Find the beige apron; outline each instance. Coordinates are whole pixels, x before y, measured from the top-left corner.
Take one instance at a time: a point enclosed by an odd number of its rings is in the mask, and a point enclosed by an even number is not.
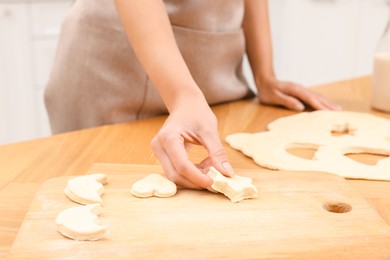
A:
[[[149,80],[133,51],[120,22],[112,0],[77,0],[64,21],[55,59],[45,94],[45,101],[53,133],[57,133],[150,117],[168,112],[161,98]],[[253,95],[247,85],[242,72],[242,61],[245,50],[245,41],[241,25],[244,11],[243,0],[165,0],[165,4],[179,48],[196,82],[203,92],[210,105],[239,99]]]

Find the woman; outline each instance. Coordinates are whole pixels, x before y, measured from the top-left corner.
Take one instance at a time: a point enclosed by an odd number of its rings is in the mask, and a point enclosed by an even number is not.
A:
[[[261,102],[265,104],[281,105],[300,112],[306,103],[315,109],[340,109],[318,94],[297,85],[276,80],[273,69],[272,54],[268,16],[267,0],[142,0],[115,0],[78,0],[64,22],[55,61],[46,92],[46,104],[54,133],[138,119],[168,112],[170,116],[152,142],[153,151],[170,179],[180,185],[195,189],[210,187],[212,181],[204,172],[212,165],[228,177],[234,174],[217,132],[217,120],[208,105],[240,99],[254,95],[247,85],[242,73],[242,60],[246,50],[249,59]],[[198,165],[194,165],[188,158],[187,152],[193,144],[203,145],[210,155]]]

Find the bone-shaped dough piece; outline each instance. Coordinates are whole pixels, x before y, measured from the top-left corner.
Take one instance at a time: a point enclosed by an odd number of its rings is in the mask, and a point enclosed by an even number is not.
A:
[[[131,192],[134,196],[142,198],[150,197],[154,196],[159,197],[170,197],[175,195],[177,191],[177,188],[175,184],[159,174],[153,173],[140,180],[136,182],[132,185]]]
[[[103,194],[104,190],[103,184],[106,184],[107,178],[105,174],[98,173],[82,176],[76,177],[69,180],[65,189],[64,192],[69,199],[75,202],[85,205],[87,204],[98,203],[103,204],[102,200],[100,196]]]
[[[66,209],[59,213],[56,219],[57,229],[64,236],[72,239],[81,241],[86,240],[97,240],[103,237],[106,232],[106,227],[97,224],[98,216],[102,210],[100,204],[90,204],[88,205],[76,206]]]
[[[230,178],[226,177],[213,167],[210,167],[210,171],[206,174],[213,179],[213,183],[211,187],[215,190],[221,193],[228,197],[232,202],[238,202],[245,199],[249,199],[257,197],[257,190],[253,183],[251,178],[243,177],[236,175]]]

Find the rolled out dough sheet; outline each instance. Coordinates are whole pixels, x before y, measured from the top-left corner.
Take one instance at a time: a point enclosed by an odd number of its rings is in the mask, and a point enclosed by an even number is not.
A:
[[[333,173],[347,178],[356,179],[390,180],[390,121],[369,114],[353,112],[316,111],[314,112],[305,112],[275,120],[268,125],[269,131],[256,133],[238,133],[227,136],[226,140],[229,145],[250,157],[259,165],[267,168],[279,170],[294,170],[323,171]],[[357,153],[366,153],[383,155],[388,157],[381,160],[375,165],[369,165],[357,162],[344,155]],[[312,160],[301,158],[290,154],[285,150],[291,148],[306,148],[317,149]],[[342,135],[333,135],[334,132],[346,133]]]

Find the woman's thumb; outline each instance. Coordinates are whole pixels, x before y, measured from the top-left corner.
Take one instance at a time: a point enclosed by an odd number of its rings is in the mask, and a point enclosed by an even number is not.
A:
[[[227,155],[221,144],[219,148],[211,151],[209,151],[209,157],[211,158],[212,164],[216,169],[224,175],[230,177],[234,176],[234,172],[233,168],[229,162],[228,159]]]
[[[203,144],[206,149],[207,149],[209,156],[211,160],[211,166],[215,167],[216,169],[224,175],[228,177],[230,177],[234,176],[234,172],[233,168],[230,163],[229,163],[227,154],[222,144],[219,136],[217,131],[210,131],[212,132],[208,134],[203,136]]]

